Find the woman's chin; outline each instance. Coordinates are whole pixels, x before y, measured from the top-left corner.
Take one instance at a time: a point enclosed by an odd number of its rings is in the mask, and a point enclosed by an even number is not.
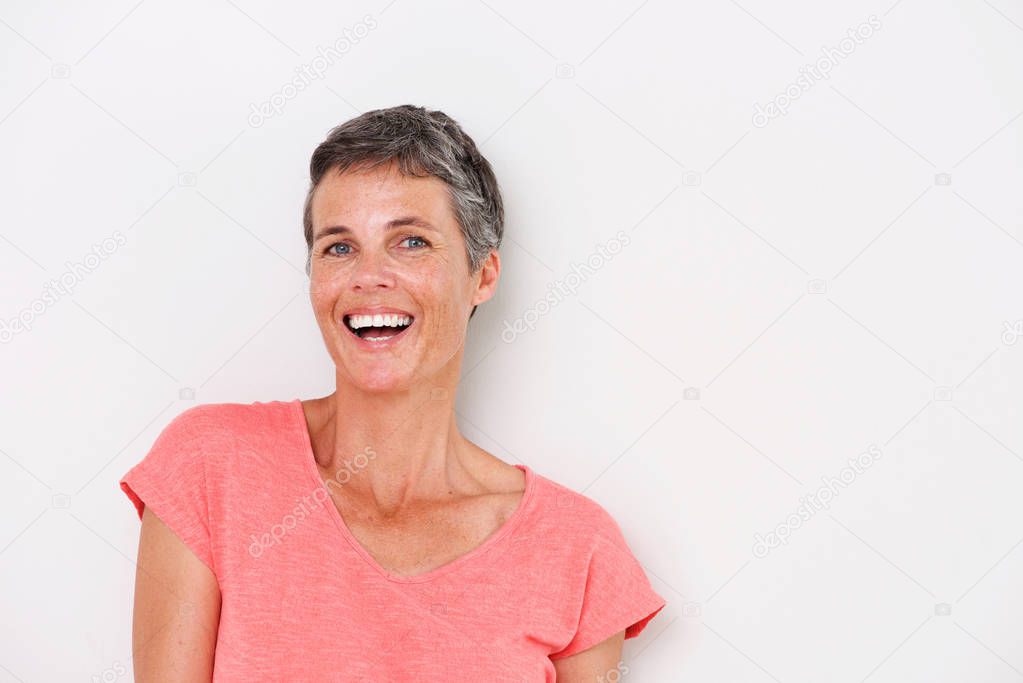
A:
[[[372,368],[349,368],[349,379],[353,387],[366,392],[375,393],[382,393],[406,390],[412,385],[412,379],[409,374],[404,368],[382,367]]]

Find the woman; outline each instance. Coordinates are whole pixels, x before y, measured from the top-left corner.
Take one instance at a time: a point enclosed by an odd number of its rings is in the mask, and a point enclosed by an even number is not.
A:
[[[597,503],[521,465],[509,465],[460,435],[453,412],[468,324],[478,305],[493,297],[500,270],[503,205],[492,169],[457,123],[441,112],[405,105],[363,114],[335,128],[313,154],[304,220],[311,304],[335,369],[336,392],[318,399],[197,405],[176,416],[161,432],[149,453],[119,481],[142,520],[133,625],[136,680],[297,681],[617,681],[624,638],[635,637],[663,605],[610,515]]]

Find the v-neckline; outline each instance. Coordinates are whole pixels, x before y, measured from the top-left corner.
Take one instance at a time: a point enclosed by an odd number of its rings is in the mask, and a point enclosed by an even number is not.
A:
[[[493,532],[474,548],[450,561],[426,572],[412,575],[397,574],[383,567],[356,538],[347,525],[329,493],[325,505],[340,534],[363,559],[366,563],[387,580],[398,583],[418,583],[432,580],[460,567],[486,552],[518,526],[525,514],[526,509],[535,488],[535,473],[525,464],[513,464],[525,474],[525,488],[517,507],[499,528]],[[315,484],[325,489],[327,485],[320,476],[311,441],[311,436],[301,399],[295,399],[289,403],[301,446],[299,453],[305,464],[306,471],[312,476]]]

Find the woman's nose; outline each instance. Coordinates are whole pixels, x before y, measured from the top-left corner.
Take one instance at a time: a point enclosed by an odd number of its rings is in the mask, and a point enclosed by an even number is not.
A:
[[[392,287],[395,280],[392,263],[387,253],[371,250],[359,252],[351,279],[350,285],[354,289],[371,289],[381,287]]]

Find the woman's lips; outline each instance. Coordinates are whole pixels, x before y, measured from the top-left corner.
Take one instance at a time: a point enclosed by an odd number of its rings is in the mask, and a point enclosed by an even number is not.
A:
[[[370,349],[375,348],[386,348],[393,345],[406,335],[416,321],[415,317],[410,324],[402,328],[389,326],[377,327],[365,327],[354,330],[348,325],[346,316],[342,324],[359,346]]]

